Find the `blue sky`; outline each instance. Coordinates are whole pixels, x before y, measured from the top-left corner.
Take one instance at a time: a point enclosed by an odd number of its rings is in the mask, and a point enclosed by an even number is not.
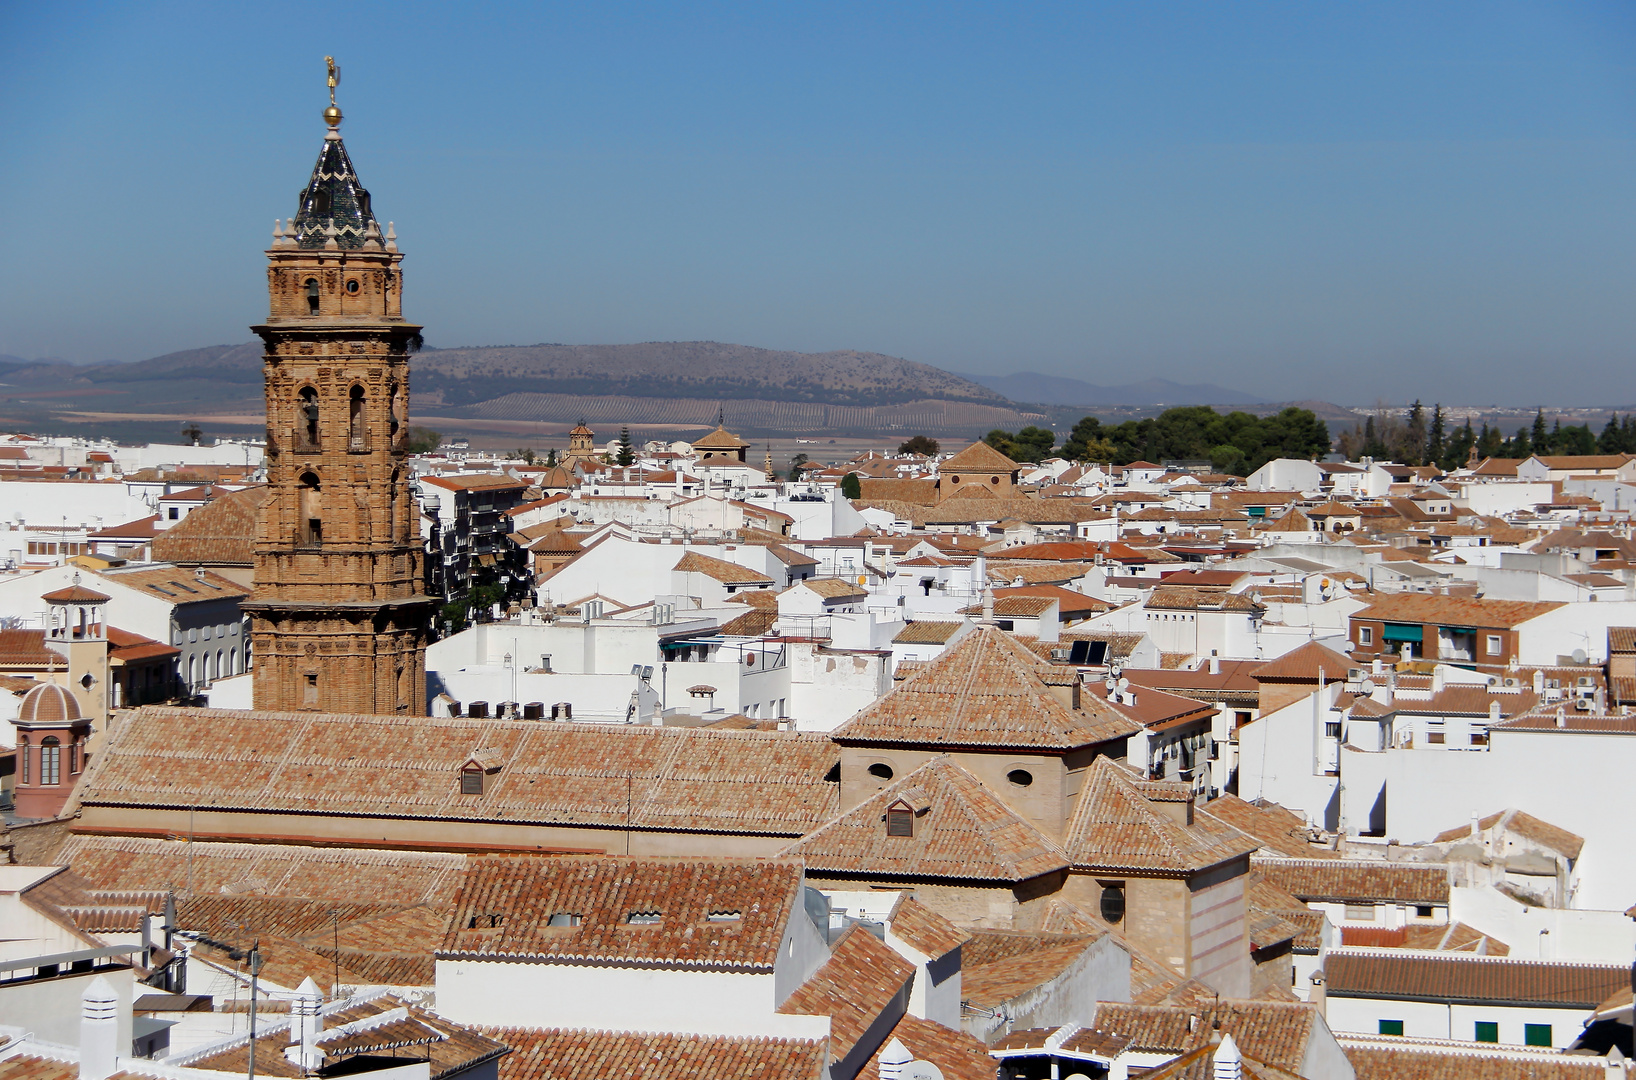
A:
[[[322,136],[324,54],[342,62],[343,133],[361,176],[408,251],[406,309],[436,346],[709,339],[778,348],[877,350],[969,373],[1034,370],[1111,384],[1154,376],[1220,383],[1270,397],[1525,404],[1636,403],[1636,5],[1572,3],[481,5],[356,3],[340,5],[0,5],[0,353],[101,361],[242,340],[266,311],[261,251],[308,176]]]

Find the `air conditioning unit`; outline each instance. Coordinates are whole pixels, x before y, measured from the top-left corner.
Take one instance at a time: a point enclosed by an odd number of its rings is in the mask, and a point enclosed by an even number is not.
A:
[[[1347,675],[1347,682],[1357,682],[1363,680],[1365,673],[1363,668],[1348,668]]]
[[[1588,698],[1579,698],[1575,700],[1574,707],[1576,711],[1584,712],[1588,712],[1592,710],[1593,704],[1592,700]]]
[[[1502,686],[1514,688],[1520,686],[1520,680],[1516,678],[1509,678],[1503,679]]]
[[[1051,658],[1053,661],[1064,662],[1070,659],[1071,650],[1064,648],[1056,648],[1051,650]]]
[[[1576,686],[1581,687],[1594,687],[1595,681],[1594,677],[1585,676],[1576,678]]]

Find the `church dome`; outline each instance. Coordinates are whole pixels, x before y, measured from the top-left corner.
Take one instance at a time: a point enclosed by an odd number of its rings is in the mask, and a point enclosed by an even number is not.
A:
[[[74,695],[66,688],[54,683],[42,683],[28,691],[23,700],[15,723],[19,726],[60,724],[80,720],[82,716]]]

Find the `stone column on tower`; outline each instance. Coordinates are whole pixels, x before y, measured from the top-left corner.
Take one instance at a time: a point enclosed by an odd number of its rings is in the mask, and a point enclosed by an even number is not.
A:
[[[268,256],[269,318],[253,329],[265,342],[266,454],[270,497],[257,523],[253,596],[244,606],[252,619],[255,706],[258,710],[425,714],[424,652],[432,599],[423,594],[423,562],[407,458],[409,355],[421,343],[420,327],[402,318],[402,255],[391,222],[383,235],[339,134],[340,110],[333,105],[324,114],[330,128],[293,220],[276,226]]]

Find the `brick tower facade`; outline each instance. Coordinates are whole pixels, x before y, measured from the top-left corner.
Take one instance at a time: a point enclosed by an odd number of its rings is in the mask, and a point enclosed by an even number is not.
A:
[[[424,650],[432,600],[423,593],[423,563],[406,451],[410,353],[420,342],[420,327],[403,320],[401,259],[392,227],[383,237],[339,135],[340,112],[332,104],[325,114],[330,126],[311,179],[300,195],[299,211],[288,227],[276,226],[268,254],[269,318],[253,329],[264,341],[268,482],[272,493],[257,523],[253,595],[245,607],[252,618],[255,706],[258,710],[422,714],[425,710]]]

